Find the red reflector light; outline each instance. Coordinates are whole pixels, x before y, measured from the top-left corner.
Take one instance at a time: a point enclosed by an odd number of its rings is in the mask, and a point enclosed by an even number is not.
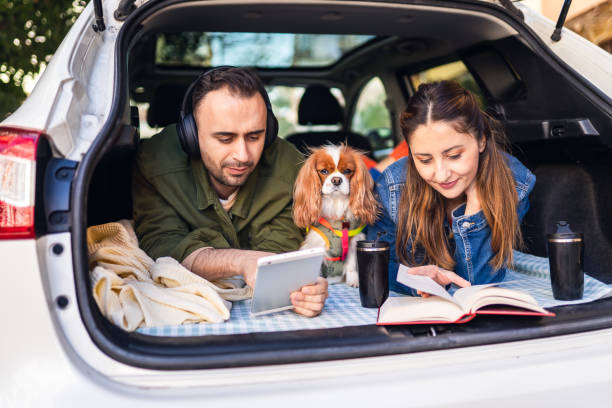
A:
[[[0,239],[35,238],[34,225],[35,171],[37,143],[43,132],[31,130],[7,127],[0,127]]]

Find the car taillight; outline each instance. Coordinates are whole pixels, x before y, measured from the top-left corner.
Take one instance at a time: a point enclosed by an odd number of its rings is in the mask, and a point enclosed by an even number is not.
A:
[[[32,130],[9,127],[0,127],[0,239],[34,238],[35,234],[34,225],[34,210],[36,163],[36,148],[42,132]]]

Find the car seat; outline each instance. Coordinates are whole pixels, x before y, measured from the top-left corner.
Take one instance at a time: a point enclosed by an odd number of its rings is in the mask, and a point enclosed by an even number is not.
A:
[[[609,210],[612,206],[612,184],[609,180],[610,151],[606,148],[589,146],[587,140],[579,140],[577,144],[560,141],[554,142],[532,143],[522,148],[518,155],[536,176],[536,184],[530,196],[530,208],[525,217],[523,224],[523,234],[527,252],[540,256],[547,256],[547,234],[553,232],[557,221],[564,220],[569,222],[572,230],[583,233],[585,246],[584,253],[584,272],[606,283],[612,283],[612,274],[609,266],[612,262],[612,224]]]
[[[182,101],[187,88],[177,84],[164,84],[157,87],[154,92],[153,97],[150,102],[147,114],[147,122],[150,127],[155,128],[161,128],[177,122],[179,118],[180,110]]]

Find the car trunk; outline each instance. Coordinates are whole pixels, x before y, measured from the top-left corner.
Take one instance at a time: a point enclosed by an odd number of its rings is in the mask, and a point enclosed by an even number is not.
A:
[[[350,33],[419,38],[428,46],[427,50],[392,51],[386,68],[400,76],[402,72],[416,71],[419,66],[453,55],[464,60],[481,86],[486,89],[491,108],[505,124],[514,154],[537,175],[537,184],[531,196],[531,208],[524,222],[526,252],[546,257],[545,236],[557,220],[568,220],[574,229],[585,233],[585,272],[606,283],[612,283],[612,273],[608,267],[612,260],[612,187],[608,175],[612,161],[612,126],[610,100],[601,97],[552,54],[521,24],[519,16],[494,5],[476,2],[436,2],[435,6],[400,4],[345,3],[321,4],[245,5],[218,3],[160,2],[145,5],[130,16],[120,34],[117,50],[117,80],[110,119],[78,167],[71,194],[73,258],[80,312],[90,335],[105,353],[130,365],[160,369],[192,369],[316,361],[425,351],[530,339],[612,327],[611,298],[585,304],[555,307],[555,319],[480,317],[463,325],[361,326],[327,329],[189,337],[148,336],[137,332],[128,333],[109,323],[100,313],[91,295],[85,233],[88,226],[132,217],[130,175],[137,143],[134,131],[137,120],[128,123],[128,92],[137,73],[159,81],[172,78],[188,83],[197,73],[196,69],[166,71],[138,65],[138,61],[129,57],[129,48],[150,33],[182,30]],[[510,67],[495,69],[495,61],[513,61]],[[276,72],[261,70],[264,80],[271,80]],[[507,87],[494,87],[500,79],[507,80]],[[296,15],[304,16],[298,21],[289,17]],[[441,29],[431,31],[432,22]],[[456,29],[465,30],[457,36]]]

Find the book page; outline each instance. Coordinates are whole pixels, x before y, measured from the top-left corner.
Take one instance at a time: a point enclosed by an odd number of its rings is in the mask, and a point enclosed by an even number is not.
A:
[[[548,313],[545,309],[538,305],[536,300],[532,296],[527,293],[511,289],[495,287],[493,287],[484,291],[477,296],[471,299],[471,310],[475,311],[485,306],[492,305],[504,305],[513,306],[545,314]]]
[[[439,296],[454,303],[458,303],[443,287],[430,278],[426,276],[410,274],[408,271],[410,269],[404,265],[400,265],[398,270],[397,279],[398,282],[409,287],[434,295]]]
[[[464,314],[470,314],[476,312],[479,308],[491,305],[502,305],[518,307],[540,313],[547,314],[548,312],[539,305],[532,296],[524,292],[512,289],[496,287],[499,283],[492,283],[480,285],[475,285],[458,289],[452,296],[440,285],[429,277],[420,275],[415,275],[408,272],[409,268],[403,265],[399,266],[397,278],[398,282],[415,289],[435,296],[434,299],[440,300],[438,297],[451,302],[463,309]],[[430,319],[435,318],[421,308],[431,303],[419,303],[419,307],[418,314],[422,313],[428,314]],[[405,305],[411,304],[411,308],[416,308],[417,301],[405,301]],[[439,314],[449,316],[445,311]],[[414,298],[412,299],[422,300],[422,298]]]
[[[402,297],[389,297],[379,309],[378,323],[394,323],[425,322],[455,322],[465,315],[461,307],[449,301],[434,296],[426,298],[407,296]]]
[[[471,305],[475,298],[480,297],[479,293],[484,289],[497,285],[496,283],[489,283],[491,284],[474,285],[458,289],[453,295],[457,303],[463,306],[467,310],[469,310]]]

